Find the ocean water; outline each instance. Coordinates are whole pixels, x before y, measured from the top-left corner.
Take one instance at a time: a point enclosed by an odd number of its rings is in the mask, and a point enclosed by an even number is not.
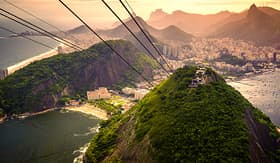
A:
[[[6,68],[20,62],[29,58],[33,57],[51,50],[51,49],[38,44],[24,38],[20,37],[7,37],[11,35],[12,34],[1,29],[0,30],[0,69]],[[59,44],[59,43],[49,38],[41,36],[34,36],[36,37],[31,37],[31,38],[41,42],[50,46],[51,47],[56,48]]]
[[[48,112],[48,113],[27,118],[23,120],[10,120],[0,125],[0,162],[6,163],[13,162],[29,162],[40,163],[73,162],[73,159],[77,157],[80,153],[79,152],[85,144],[89,143],[92,137],[97,131],[99,120],[95,117],[86,115],[81,113],[68,111],[69,112],[61,111]]]
[[[280,77],[280,70],[277,70],[277,71],[270,73],[260,75],[243,79],[239,81],[227,83],[229,84],[239,91],[240,91],[243,96],[249,100],[252,104],[258,108],[267,115],[269,116],[273,123],[279,126],[280,126],[280,83],[279,85]]]

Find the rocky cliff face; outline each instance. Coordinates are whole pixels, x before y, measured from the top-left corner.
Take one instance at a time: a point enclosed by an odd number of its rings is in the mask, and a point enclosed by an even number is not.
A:
[[[1,81],[0,86],[0,108],[4,109],[5,113],[12,114],[10,113],[35,112],[54,107],[59,99],[63,96],[85,95],[86,90],[91,90],[101,86],[110,87],[118,87],[122,85],[127,85],[137,81],[141,81],[143,79],[129,68],[127,64],[126,64],[104,44],[100,43],[93,46],[83,52],[77,52],[70,54],[65,54],[52,57],[32,64]],[[142,72],[145,77],[150,78],[152,77],[152,70],[157,67],[154,61],[145,54],[140,52],[129,42],[121,40],[115,41],[108,41],[128,62],[137,67],[138,71]]]

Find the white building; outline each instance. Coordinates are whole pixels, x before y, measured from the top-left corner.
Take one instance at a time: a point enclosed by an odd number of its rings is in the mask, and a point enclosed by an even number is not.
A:
[[[134,96],[135,99],[137,100],[141,100],[149,91],[145,89],[138,89],[140,90],[136,90]]]
[[[140,100],[150,91],[146,89],[136,89],[125,87],[126,88],[122,89],[122,92],[127,95],[134,95],[134,99],[139,100]]]
[[[135,93],[135,89],[127,87],[126,87],[122,89],[122,92],[127,95],[130,95]]]
[[[92,91],[87,91],[87,96],[88,100],[92,100],[105,99],[110,99],[111,97],[111,93],[107,90],[108,89],[104,87],[100,87],[99,89]]]

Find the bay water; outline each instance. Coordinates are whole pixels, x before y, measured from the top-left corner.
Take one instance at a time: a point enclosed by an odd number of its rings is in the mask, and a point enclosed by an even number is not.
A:
[[[95,117],[76,112],[59,110],[61,111],[54,111],[20,120],[10,120],[0,125],[0,162],[6,163],[23,162],[49,163],[50,162],[54,163],[59,162],[73,162],[73,159],[80,155],[79,151],[85,144],[89,143],[94,134],[97,132],[99,120]]]
[[[49,51],[51,50],[51,49],[33,42],[22,37],[8,37],[12,34],[1,29],[0,30],[0,69],[4,69],[8,67],[16,64],[20,62],[33,57]],[[34,37],[29,37],[35,40],[43,43],[51,47],[56,48],[59,44],[59,43],[49,38],[42,36],[32,36]]]

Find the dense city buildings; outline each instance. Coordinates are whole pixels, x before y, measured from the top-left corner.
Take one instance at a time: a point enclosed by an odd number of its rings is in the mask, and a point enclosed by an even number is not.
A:
[[[221,74],[228,75],[241,76],[247,73],[256,73],[266,71],[270,71],[274,69],[279,66],[280,56],[280,50],[275,49],[271,47],[265,46],[255,46],[252,42],[248,42],[240,40],[236,40],[228,38],[215,39],[213,38],[205,38],[201,39],[197,38],[185,45],[181,46],[170,46],[164,45],[162,49],[164,54],[169,58],[168,62],[172,65],[172,68],[176,69],[186,65],[194,64],[199,65],[207,66],[211,67]]]

